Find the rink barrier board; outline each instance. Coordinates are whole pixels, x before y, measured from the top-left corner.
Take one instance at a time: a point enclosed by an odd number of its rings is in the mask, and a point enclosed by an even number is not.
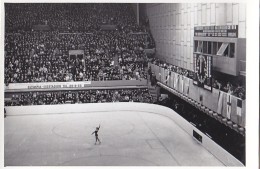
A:
[[[137,87],[147,86],[147,81],[146,79],[142,79],[140,80],[119,80],[99,81],[87,81],[67,82],[47,82],[41,83],[43,82],[35,83],[11,83],[7,86],[4,87],[5,92],[17,92],[36,91],[50,91],[71,90],[92,89],[98,89],[113,88],[118,87],[116,88],[122,87],[120,88]]]

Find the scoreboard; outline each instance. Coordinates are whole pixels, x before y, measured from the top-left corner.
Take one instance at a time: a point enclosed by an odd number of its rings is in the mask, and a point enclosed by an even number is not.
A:
[[[193,83],[198,86],[206,89],[210,91],[212,91],[212,56],[200,54],[194,54],[194,70]]]
[[[200,26],[194,27],[194,36],[205,37],[222,37],[237,38],[238,36],[238,25],[223,25],[221,26]]]

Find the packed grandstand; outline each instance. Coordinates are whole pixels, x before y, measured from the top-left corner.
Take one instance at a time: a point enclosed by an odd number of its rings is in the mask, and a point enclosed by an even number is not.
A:
[[[6,4],[6,11],[16,11],[15,13],[7,12],[5,17],[6,21],[5,48],[5,84],[14,83],[47,82],[86,81],[119,80],[130,80],[134,79],[147,78],[147,63],[150,61],[143,49],[148,49],[155,48],[155,43],[150,32],[149,27],[145,21],[138,25],[135,18],[130,4],[19,4],[19,6],[12,4]],[[245,85],[238,80],[226,81],[221,78],[214,77],[213,87],[223,90],[243,99],[245,98]],[[193,71],[175,67],[157,59],[153,56],[153,62],[159,65],[173,70],[181,74],[192,77]],[[85,58],[81,57],[69,58],[69,50],[78,50],[84,50]],[[34,25],[46,25],[50,27],[47,31],[43,31],[32,30]],[[105,24],[117,25],[112,30],[108,31],[101,28]]]

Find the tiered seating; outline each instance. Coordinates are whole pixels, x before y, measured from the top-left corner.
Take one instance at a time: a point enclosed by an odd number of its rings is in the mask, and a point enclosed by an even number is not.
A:
[[[143,49],[155,46],[150,34],[132,34],[135,32],[141,32],[146,30],[142,27],[137,25],[131,6],[126,4],[22,4],[16,5],[10,4],[6,4],[6,11],[10,11],[15,10],[15,13],[7,12],[6,17],[5,56],[5,84],[14,83],[43,82],[70,81],[85,81],[114,80],[128,80],[146,78],[147,57]],[[69,50],[84,50],[84,58],[69,59]],[[46,31],[31,31],[32,27],[38,24],[45,24],[50,26],[52,30]],[[101,24],[116,24],[117,30],[112,31],[103,31],[99,29]]]

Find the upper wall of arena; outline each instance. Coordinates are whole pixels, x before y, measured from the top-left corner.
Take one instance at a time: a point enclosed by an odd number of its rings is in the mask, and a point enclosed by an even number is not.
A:
[[[142,15],[146,15],[149,19],[150,27],[151,31],[156,43],[156,47],[157,53],[162,59],[169,63],[191,70],[193,70],[193,47],[194,27],[197,26],[229,25],[238,25],[238,38],[246,38],[246,4],[240,3],[175,3],[169,4],[164,3],[162,4],[145,4],[143,10]]]

